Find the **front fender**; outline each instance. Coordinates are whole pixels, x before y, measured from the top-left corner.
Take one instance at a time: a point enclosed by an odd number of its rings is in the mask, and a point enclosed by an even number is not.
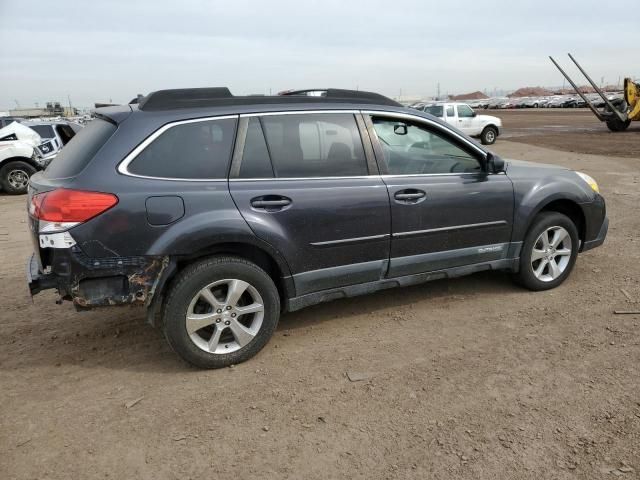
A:
[[[12,142],[8,144],[4,144],[0,143],[0,164],[15,157],[23,157],[20,159],[26,159],[30,162],[32,157],[34,153],[34,148],[31,146],[23,142]]]
[[[530,178],[513,178],[515,199],[514,222],[512,241],[522,241],[531,223],[537,214],[549,204],[554,201],[565,200],[575,203],[584,213],[583,204],[594,202],[595,194],[586,184],[581,186],[582,181],[574,172],[567,170],[555,169],[547,175]]]

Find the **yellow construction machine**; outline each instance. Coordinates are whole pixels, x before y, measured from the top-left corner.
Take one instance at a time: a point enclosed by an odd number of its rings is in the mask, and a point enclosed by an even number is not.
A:
[[[601,97],[604,102],[604,107],[600,109],[595,106],[580,90],[572,80],[553,58],[549,57],[553,63],[567,80],[599,120],[605,122],[608,128],[614,132],[625,131],[632,121],[640,121],[640,84],[635,82],[630,78],[625,78],[624,83],[624,101],[615,103],[609,99],[587,74],[570,53],[569,57],[589,82],[595,91]]]

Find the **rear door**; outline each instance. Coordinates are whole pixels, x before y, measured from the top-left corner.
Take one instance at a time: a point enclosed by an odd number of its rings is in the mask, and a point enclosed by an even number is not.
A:
[[[394,277],[500,260],[510,257],[509,252],[514,202],[512,183],[505,174],[495,174],[484,171],[482,151],[455,133],[432,122],[401,114],[372,114],[367,120],[382,176],[387,186],[391,203],[392,226],[391,255],[388,276]]]
[[[386,187],[378,173],[368,137],[363,145],[361,134],[368,135],[360,115],[354,112],[299,112],[301,113],[252,115],[241,118],[238,140],[230,175],[230,190],[235,203],[255,234],[275,247],[286,259],[293,274],[297,295],[347,285],[378,280],[383,276],[388,262],[390,243],[390,221],[389,200]]]

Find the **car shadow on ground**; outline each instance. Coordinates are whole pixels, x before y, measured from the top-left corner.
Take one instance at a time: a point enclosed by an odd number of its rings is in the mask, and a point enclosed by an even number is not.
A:
[[[68,367],[78,367],[84,369],[105,369],[168,374],[196,372],[200,370],[185,363],[171,350],[159,328],[153,328],[145,322],[144,310],[137,308],[126,308],[102,309],[79,313],[71,310],[67,303],[50,311],[52,316],[43,318],[42,323],[46,325],[45,332],[38,337],[30,336],[35,345],[22,341],[18,347],[22,351],[27,351],[28,355],[12,355],[10,360],[3,362],[6,369],[26,369],[45,366],[58,367],[63,371]],[[320,334],[307,327],[333,321],[346,322],[356,316],[367,315],[387,309],[395,309],[421,302],[435,301],[441,306],[444,299],[453,302],[470,302],[485,295],[502,295],[523,290],[511,282],[508,274],[501,272],[484,272],[466,277],[435,281],[409,287],[389,289],[363,296],[338,300],[313,306],[299,311],[283,314],[275,335],[294,329],[299,330],[295,337]],[[34,312],[43,311],[43,306],[34,305]],[[268,343],[265,350],[258,355],[258,359],[270,350]]]

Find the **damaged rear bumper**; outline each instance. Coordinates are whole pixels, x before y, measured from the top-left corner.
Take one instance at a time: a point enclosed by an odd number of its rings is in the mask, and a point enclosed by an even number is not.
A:
[[[56,282],[52,275],[43,274],[39,272],[39,268],[36,256],[32,253],[30,257],[28,258],[26,268],[27,281],[29,290],[32,296],[43,290],[54,288],[56,287]]]
[[[169,257],[163,256],[113,257],[88,258],[76,245],[70,248],[50,249],[50,255],[47,262],[48,266],[43,273],[39,266],[36,255],[32,254],[27,263],[27,280],[30,292],[34,295],[45,289],[57,289],[62,299],[71,301],[79,308],[88,308],[101,306],[130,304],[149,305],[169,263]]]

